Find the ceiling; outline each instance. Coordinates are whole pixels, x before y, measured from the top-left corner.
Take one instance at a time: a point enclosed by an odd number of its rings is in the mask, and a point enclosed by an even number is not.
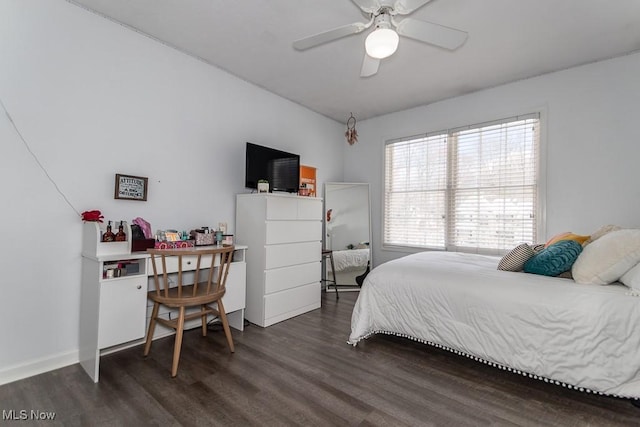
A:
[[[640,0],[433,0],[413,13],[410,17],[468,31],[468,39],[459,49],[450,51],[401,37],[397,53],[381,62],[378,74],[362,79],[360,73],[364,52],[364,39],[371,29],[301,52],[292,47],[292,41],[347,24],[367,21],[357,6],[348,0],[67,0],[203,60],[247,81],[344,124],[352,112],[358,121],[578,65],[623,55],[640,49]]]

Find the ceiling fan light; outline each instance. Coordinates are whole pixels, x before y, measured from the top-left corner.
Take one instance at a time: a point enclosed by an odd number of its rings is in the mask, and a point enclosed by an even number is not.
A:
[[[380,59],[386,58],[392,55],[397,49],[399,41],[399,36],[394,30],[387,28],[378,28],[368,35],[365,41],[365,48],[368,55],[373,58]]]

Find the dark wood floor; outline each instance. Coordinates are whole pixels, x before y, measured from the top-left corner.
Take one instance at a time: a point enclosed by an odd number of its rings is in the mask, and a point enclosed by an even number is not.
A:
[[[100,382],[94,385],[78,364],[0,387],[0,408],[5,416],[0,425],[28,425],[36,422],[6,421],[7,411],[51,411],[56,413],[55,421],[42,421],[40,425],[89,426],[173,425],[270,426],[286,425],[317,426],[377,425],[386,426],[421,425],[446,426],[621,426],[640,425],[640,410],[625,400],[581,393],[493,368],[463,357],[408,340],[390,336],[374,336],[354,347],[347,345],[351,311],[358,293],[348,292],[337,303],[333,294],[323,295],[323,308],[266,328],[249,325],[243,333],[233,330],[236,352],[229,355],[222,332],[214,331],[203,339],[195,329],[186,333],[178,378],[170,379],[170,368],[173,338],[155,341],[149,358],[143,358],[140,346],[102,357]]]

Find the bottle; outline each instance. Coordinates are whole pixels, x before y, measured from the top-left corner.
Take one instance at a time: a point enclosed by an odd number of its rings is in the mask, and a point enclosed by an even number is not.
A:
[[[108,221],[108,223],[106,231],[102,236],[102,241],[105,242],[111,242],[115,240],[115,236],[113,232],[112,233],[112,228],[111,221]]]
[[[118,231],[115,236],[115,241],[126,241],[127,239],[125,231],[124,233],[123,225],[123,221],[120,221]]]
[[[219,228],[218,228],[215,233],[215,242],[216,246],[220,246],[222,245],[223,235],[222,230]]]

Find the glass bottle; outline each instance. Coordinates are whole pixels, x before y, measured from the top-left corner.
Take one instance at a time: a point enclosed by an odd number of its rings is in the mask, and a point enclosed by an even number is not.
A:
[[[115,236],[115,241],[126,241],[127,239],[126,234],[124,231],[123,225],[123,221],[120,221],[119,228],[118,226],[118,231]]]
[[[115,235],[112,231],[112,228],[111,221],[108,221],[108,223],[106,231],[102,236],[102,241],[105,242],[111,242],[115,240]]]

